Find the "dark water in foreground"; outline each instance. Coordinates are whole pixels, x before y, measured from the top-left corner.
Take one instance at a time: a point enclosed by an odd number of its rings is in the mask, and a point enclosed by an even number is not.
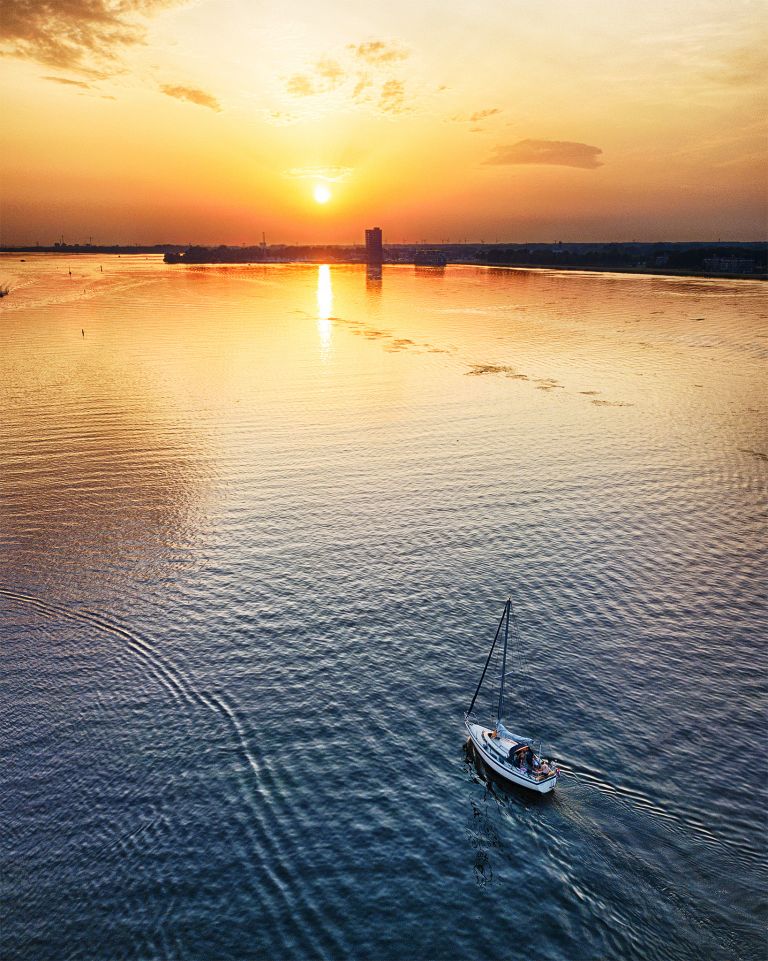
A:
[[[12,284],[0,317],[0,609],[1,613],[3,959],[435,959],[760,959],[765,954],[766,828],[764,529],[766,307],[759,283],[523,271],[386,269],[379,283],[358,267],[170,268],[146,258],[72,258],[0,258],[0,279]],[[524,641],[507,722],[541,735],[567,772],[553,798],[540,800],[487,782],[465,753],[462,719],[508,592],[512,592]]]

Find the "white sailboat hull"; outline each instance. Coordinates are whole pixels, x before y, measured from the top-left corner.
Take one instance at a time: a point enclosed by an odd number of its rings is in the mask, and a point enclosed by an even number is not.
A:
[[[507,760],[499,756],[499,753],[493,750],[490,737],[491,730],[465,720],[466,727],[473,745],[487,766],[506,781],[540,794],[546,794],[554,791],[559,775],[555,772],[545,778],[537,778],[520,769],[516,768]]]

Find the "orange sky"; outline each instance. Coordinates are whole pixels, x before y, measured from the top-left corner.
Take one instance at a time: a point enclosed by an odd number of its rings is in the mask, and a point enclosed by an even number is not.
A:
[[[247,0],[77,0],[48,4],[0,0],[3,148],[0,154],[0,239],[4,244],[65,241],[254,243],[266,232],[268,241],[360,242],[363,227],[378,222],[389,240],[754,240],[766,237],[766,15],[762,0],[605,2],[562,0],[490,4],[467,0],[261,4]],[[330,202],[318,205],[312,194],[319,184],[331,190]]]

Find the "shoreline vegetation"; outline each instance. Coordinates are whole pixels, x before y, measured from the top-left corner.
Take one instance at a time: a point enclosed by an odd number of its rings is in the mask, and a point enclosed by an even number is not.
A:
[[[445,264],[509,268],[574,270],[656,275],[768,280],[768,244],[759,242],[699,243],[669,243],[449,244],[391,244],[384,247],[384,264],[412,265],[434,270]],[[166,263],[188,265],[242,264],[331,263],[345,264],[366,263],[365,247],[361,245],[182,246],[169,244],[119,246],[71,245],[58,243],[52,246],[0,247],[0,253],[13,254],[45,253],[122,255],[141,254],[162,255]]]

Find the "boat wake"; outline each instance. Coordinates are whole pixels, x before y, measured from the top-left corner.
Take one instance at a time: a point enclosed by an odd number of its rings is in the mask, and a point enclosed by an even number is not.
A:
[[[220,693],[198,689],[172,662],[160,655],[150,642],[131,629],[88,610],[74,610],[66,606],[49,602],[36,597],[0,586],[0,596],[32,608],[49,617],[63,617],[70,621],[87,625],[124,642],[124,648],[140,661],[147,672],[175,701],[202,707],[218,716],[229,728],[243,758],[255,776],[260,775],[259,765],[249,745],[245,727],[234,709]]]
[[[619,784],[613,784],[586,768],[567,764],[563,762],[560,766],[562,776],[566,779],[574,781],[588,789],[595,789],[603,796],[611,799],[638,814],[650,816],[675,834],[683,834],[694,837],[705,844],[714,848],[725,849],[737,856],[739,860],[746,859],[755,864],[764,864],[763,852],[724,835],[715,834],[692,814],[683,810],[674,811],[661,807],[646,795],[639,791]]]

